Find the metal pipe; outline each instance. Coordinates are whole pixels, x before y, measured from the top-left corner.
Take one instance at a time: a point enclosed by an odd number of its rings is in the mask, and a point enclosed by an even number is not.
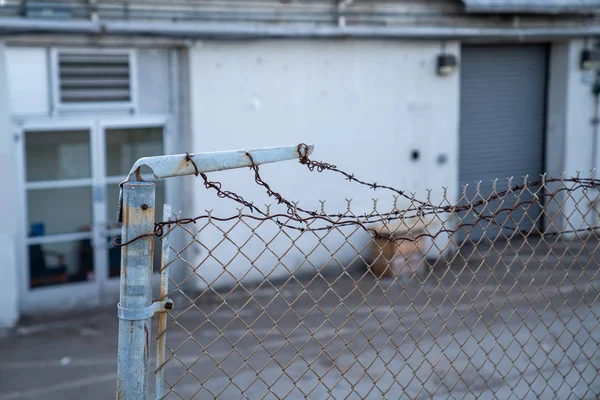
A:
[[[233,23],[213,24],[123,21],[80,21],[0,18],[0,34],[28,34],[65,33],[149,36],[192,39],[217,38],[342,38],[350,37],[361,38],[397,38],[430,39],[489,38],[521,39],[530,38],[550,38],[588,36],[600,36],[600,24],[584,26],[536,28],[495,28],[473,27],[399,26],[312,26],[282,25],[267,25],[242,23],[238,24]]]
[[[158,318],[157,348],[156,373],[156,391],[155,396],[156,400],[163,400],[164,386],[164,379],[166,343],[167,317],[167,313],[159,313]],[[169,293],[169,275],[170,253],[170,232],[163,236],[161,243],[162,245],[160,273],[160,278],[159,301],[166,301]],[[171,219],[171,207],[168,203],[163,205],[163,221],[166,222]]]
[[[521,39],[527,37],[552,37],[591,36],[600,35],[600,24],[584,27],[522,28],[481,28],[457,27],[390,26],[306,26],[284,25],[232,24],[153,23],[139,22],[113,21],[105,23],[105,32],[113,34],[156,35],[185,38],[284,38],[344,38],[348,37],[363,38],[417,38],[428,39],[451,38],[510,38]]]
[[[151,316],[155,310],[152,309],[152,277],[154,253],[154,238],[152,235],[141,239],[122,247],[121,257],[118,346],[117,375],[117,400],[136,400],[148,398],[148,376]],[[123,213],[122,242],[129,241],[141,235],[152,233],[154,228],[155,210],[155,184],[148,182],[128,182],[123,185]]]
[[[27,33],[31,34],[38,33],[42,34],[47,33],[59,33],[96,34],[102,32],[102,23],[98,21],[80,20],[55,20],[12,18],[0,18],[0,33],[6,34],[21,33],[19,34]]]
[[[527,2],[515,2],[503,1],[490,4],[491,2],[472,1],[463,1],[465,4],[465,10],[469,13],[494,14],[545,14],[556,15],[561,13],[568,14],[587,14],[597,12],[599,8],[597,5],[591,5],[582,1],[567,5],[551,4],[551,1],[541,1],[529,2],[531,4],[522,4]]]

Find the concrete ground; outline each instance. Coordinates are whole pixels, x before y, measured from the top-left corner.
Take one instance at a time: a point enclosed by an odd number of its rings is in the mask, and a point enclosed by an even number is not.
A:
[[[252,298],[243,290],[232,291],[223,302],[216,293],[205,293],[195,302],[177,297],[167,336],[169,360],[165,367],[165,398],[280,399],[421,399],[524,398],[597,399],[600,394],[600,327],[600,288],[598,240],[571,244],[497,243],[494,248],[465,246],[448,267],[437,266],[405,283],[391,279],[378,280],[357,270],[349,274],[327,275],[262,285],[248,290],[255,292]],[[26,322],[10,334],[0,338],[0,399],[103,399],[115,397],[117,321],[115,310],[95,310],[66,318],[58,317]]]

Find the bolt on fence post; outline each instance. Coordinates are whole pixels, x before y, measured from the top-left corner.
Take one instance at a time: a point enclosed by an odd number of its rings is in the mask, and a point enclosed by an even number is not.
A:
[[[139,400],[148,398],[148,378],[151,313],[146,312],[152,307],[152,280],[154,245],[154,236],[141,238],[121,248],[121,262],[117,376],[117,400]],[[148,182],[125,182],[122,187],[122,232],[121,243],[125,243],[139,236],[153,232],[155,217],[155,184]]]

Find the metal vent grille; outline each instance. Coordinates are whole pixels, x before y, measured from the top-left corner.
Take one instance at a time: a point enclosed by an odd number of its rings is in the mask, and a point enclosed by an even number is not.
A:
[[[131,101],[130,54],[81,54],[67,53],[58,53],[59,91],[60,102],[64,104],[91,103],[122,103]]]

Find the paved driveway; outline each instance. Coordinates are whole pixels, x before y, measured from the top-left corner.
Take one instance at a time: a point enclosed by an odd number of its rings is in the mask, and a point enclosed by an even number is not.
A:
[[[166,366],[166,378],[177,393],[168,393],[166,398],[175,398],[272,399],[334,399],[527,398],[595,399],[600,393],[600,365],[598,317],[600,313],[597,241],[569,246],[540,244],[534,252],[528,243],[497,244],[495,250],[463,248],[450,267],[434,267],[431,272],[404,284],[390,279],[376,280],[358,271],[343,275],[336,274],[259,286],[251,299],[244,290],[235,290],[222,301],[217,294],[206,294],[193,304],[184,298],[176,299],[175,315],[190,307],[168,330],[168,345],[177,350]],[[113,399],[115,389],[117,322],[114,310],[102,310],[70,317],[31,322],[0,340],[0,399]]]

